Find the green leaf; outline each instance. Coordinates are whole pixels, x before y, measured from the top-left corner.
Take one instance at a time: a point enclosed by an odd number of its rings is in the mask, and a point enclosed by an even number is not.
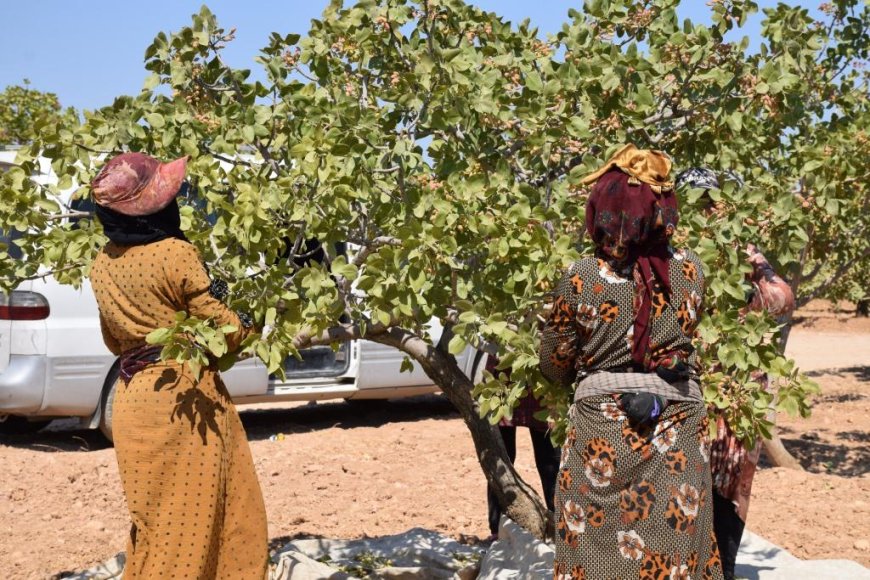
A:
[[[810,160],[805,163],[802,169],[802,173],[811,173],[820,168],[825,164],[822,160],[813,159],[815,160]]]
[[[543,88],[543,82],[540,74],[534,71],[530,71],[526,76],[526,87],[530,90],[538,93],[542,92]]]
[[[730,115],[725,119],[728,125],[733,131],[738,132],[742,130],[743,126],[743,118],[742,113],[736,112]]]
[[[454,335],[451,339],[448,344],[448,351],[450,354],[457,355],[463,352],[465,348],[467,343],[462,337],[458,335]]]
[[[146,337],[146,343],[156,345],[161,344],[165,344],[172,335],[171,329],[167,328],[159,328],[149,333]]]
[[[151,90],[158,86],[160,82],[160,75],[157,73],[153,73],[147,77],[143,86],[143,90]]]
[[[162,128],[165,124],[164,118],[161,114],[157,113],[150,113],[145,116],[146,120],[152,128],[158,129]]]
[[[635,102],[640,105],[649,106],[653,105],[655,101],[652,93],[646,86],[642,85],[638,87],[637,92],[635,98]]]

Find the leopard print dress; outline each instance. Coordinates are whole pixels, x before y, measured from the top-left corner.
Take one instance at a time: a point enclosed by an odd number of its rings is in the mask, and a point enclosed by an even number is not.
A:
[[[580,393],[570,411],[568,435],[563,449],[556,495],[556,550],[554,579],[718,580],[724,577],[713,531],[712,496],[707,416],[703,403],[695,400],[672,400],[653,424],[642,428],[628,421],[615,395],[584,396]],[[589,258],[575,263],[565,275],[557,293],[555,308],[543,331],[541,355],[541,370],[551,379],[571,388],[588,373],[621,369],[630,365],[635,287],[632,272],[617,272],[601,259]],[[651,348],[676,352],[690,362],[692,377],[697,378],[697,362],[692,343],[704,290],[700,259],[689,251],[674,252],[670,266],[671,296],[657,292],[653,299]]]
[[[568,436],[563,449],[556,494],[556,536],[555,579],[719,580],[723,578],[720,559],[712,528],[712,500],[707,419],[702,403],[678,402],[670,404],[656,423],[645,430],[637,428],[628,421],[614,397],[597,396],[580,400],[571,409]]]

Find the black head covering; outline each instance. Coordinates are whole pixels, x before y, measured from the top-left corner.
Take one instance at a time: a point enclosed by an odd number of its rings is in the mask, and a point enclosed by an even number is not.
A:
[[[143,245],[169,238],[175,238],[188,241],[180,227],[180,213],[177,200],[173,199],[171,203],[156,213],[145,216],[129,216],[100,205],[96,205],[96,215],[103,226],[105,235],[114,243],[125,246]]]

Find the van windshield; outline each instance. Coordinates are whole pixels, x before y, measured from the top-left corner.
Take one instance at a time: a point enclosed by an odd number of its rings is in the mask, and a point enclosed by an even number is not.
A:
[[[23,235],[19,232],[13,229],[10,233],[0,230],[0,250],[6,253],[14,259],[21,260],[23,256],[22,250],[15,242],[15,240],[20,239]]]

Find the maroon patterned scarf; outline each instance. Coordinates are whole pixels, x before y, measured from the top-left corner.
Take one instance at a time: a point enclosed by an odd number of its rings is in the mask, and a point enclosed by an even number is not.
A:
[[[619,270],[634,265],[637,292],[632,355],[634,362],[645,366],[649,349],[651,304],[655,286],[660,285],[669,296],[671,290],[669,272],[670,253],[668,243],[680,218],[674,190],[664,190],[656,194],[648,184],[636,180],[618,169],[611,169],[598,179],[588,199],[586,210],[586,229],[596,247],[596,254]]]

